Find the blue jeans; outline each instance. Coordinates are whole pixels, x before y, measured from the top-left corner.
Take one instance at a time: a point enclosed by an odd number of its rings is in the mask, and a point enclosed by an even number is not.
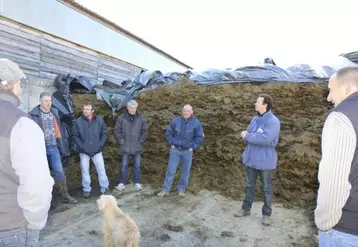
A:
[[[333,229],[332,230],[325,232],[323,232],[319,231],[318,235],[319,243],[319,247],[357,247],[358,245],[358,235],[354,235],[338,231],[337,231]]]
[[[61,156],[57,147],[58,146],[46,146],[46,150],[47,158],[49,165],[52,171],[53,175],[56,179],[61,180],[65,179],[65,176],[62,164],[61,157]]]
[[[129,160],[129,156],[132,156],[133,158],[133,179],[135,184],[138,183],[140,183],[140,166],[141,154],[135,154],[131,155],[127,154],[122,154],[121,170],[120,179],[120,183],[125,184],[127,183],[128,164]]]
[[[40,230],[32,230],[25,228],[18,228],[20,229],[16,229],[8,231],[0,232],[0,247],[36,247],[40,246],[40,239],[39,241]]]
[[[82,181],[83,191],[86,192],[91,192],[91,180],[89,168],[90,168],[90,160],[91,158],[95,166],[98,175],[98,179],[101,189],[102,194],[109,186],[109,181],[107,176],[106,173],[102,152],[100,152],[93,156],[92,158],[85,154],[81,153],[79,154],[80,156],[80,162],[82,177]]]
[[[192,164],[192,158],[193,152],[188,150],[181,149],[176,147],[174,147],[170,149],[170,154],[168,166],[163,187],[163,191],[165,192],[169,192],[175,176],[176,171],[181,160],[182,164],[182,171],[181,178],[178,184],[178,190],[184,192],[189,183],[190,173],[191,168]]]
[[[262,214],[267,216],[271,216],[272,212],[271,203],[272,205],[272,184],[271,180],[272,174],[272,170],[258,170],[250,167],[246,167],[246,181],[245,198],[243,202],[242,209],[246,211],[250,211],[253,203],[254,202],[254,198],[257,176],[259,175],[261,179],[262,188],[264,195],[264,204],[262,210]]]

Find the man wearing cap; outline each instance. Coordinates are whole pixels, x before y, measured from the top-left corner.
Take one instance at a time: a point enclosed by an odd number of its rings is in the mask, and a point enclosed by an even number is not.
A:
[[[77,200],[70,196],[68,192],[67,182],[63,167],[61,158],[61,154],[68,152],[65,149],[63,141],[62,128],[59,115],[57,109],[52,107],[51,94],[47,92],[40,93],[40,104],[32,109],[29,113],[30,117],[38,124],[43,131],[45,140],[46,147],[46,151],[48,162],[54,176],[56,185],[59,187],[62,198],[63,203],[77,204]]]
[[[18,108],[20,104],[21,86],[21,80],[26,79],[26,77],[16,63],[6,59],[0,59],[0,168],[0,246],[12,247],[13,246],[39,246],[39,234],[46,224],[52,197],[52,190],[54,182],[50,174],[47,160],[43,133],[39,127],[29,118],[27,114]]]

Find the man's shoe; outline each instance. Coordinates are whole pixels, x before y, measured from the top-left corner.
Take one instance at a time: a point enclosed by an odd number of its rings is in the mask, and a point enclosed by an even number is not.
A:
[[[185,192],[183,191],[179,191],[179,197],[185,197]]]
[[[264,215],[262,220],[262,224],[266,226],[272,225],[271,224],[271,217],[266,215]]]
[[[162,191],[157,194],[158,197],[162,197],[163,199],[164,196],[168,196],[169,194],[169,192],[166,192]]]
[[[89,198],[90,196],[90,192],[83,192],[83,197],[85,198]]]
[[[104,195],[111,195],[111,193],[109,189],[107,187],[104,192],[101,193]]]
[[[246,210],[240,209],[238,213],[233,215],[236,217],[242,217],[251,215],[251,212]]]
[[[142,185],[139,183],[135,183],[135,186],[137,190],[142,190]]]
[[[123,183],[119,183],[115,188],[116,190],[121,191],[125,189],[125,185]]]

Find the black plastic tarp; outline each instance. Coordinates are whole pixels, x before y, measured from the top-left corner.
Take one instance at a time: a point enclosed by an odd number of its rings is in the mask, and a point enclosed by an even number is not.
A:
[[[127,80],[118,85],[109,81],[104,81],[103,85],[95,85],[94,89],[102,98],[112,109],[113,113],[118,110],[125,106],[129,100],[133,99],[139,92],[153,89],[160,85],[169,84],[175,83],[182,74],[180,73],[174,72],[163,74],[159,71],[143,71],[132,80]]]

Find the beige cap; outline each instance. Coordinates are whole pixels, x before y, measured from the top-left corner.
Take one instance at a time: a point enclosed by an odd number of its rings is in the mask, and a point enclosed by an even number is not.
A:
[[[22,71],[17,64],[10,60],[4,58],[0,58],[0,85],[1,83],[4,87],[5,86],[9,84],[12,84],[22,79],[26,79],[26,76]]]

